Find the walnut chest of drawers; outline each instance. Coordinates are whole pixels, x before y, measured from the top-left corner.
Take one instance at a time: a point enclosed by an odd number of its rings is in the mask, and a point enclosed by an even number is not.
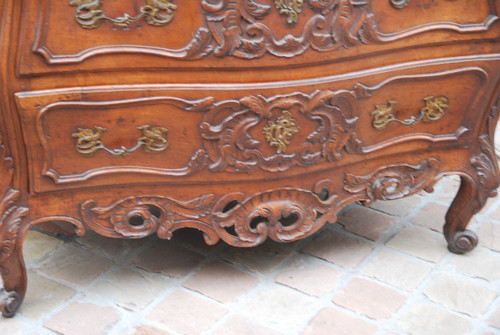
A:
[[[12,317],[24,298],[27,284],[21,246],[28,228],[35,225],[71,223],[78,235],[90,230],[112,238],[140,238],[154,233],[168,240],[176,229],[199,228],[210,245],[222,241],[235,246],[254,247],[268,238],[288,243],[311,235],[328,222],[335,222],[337,213],[349,203],[397,199],[425,190],[430,192],[434,183],[444,175],[459,174],[462,184],[443,221],[445,237],[452,252],[465,253],[478,243],[474,233],[465,229],[470,219],[496,191],[500,179],[492,142],[498,116],[500,67],[500,0],[32,0],[5,0],[0,3],[1,105],[0,188],[0,266],[4,287],[0,292],[2,315]]]

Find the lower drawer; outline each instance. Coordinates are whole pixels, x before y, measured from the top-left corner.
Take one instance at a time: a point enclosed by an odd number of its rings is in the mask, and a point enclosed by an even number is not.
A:
[[[20,93],[16,95],[29,159],[31,192],[42,192],[79,187],[142,183],[205,183],[279,179],[327,169],[340,165],[353,163],[377,155],[410,151],[431,146],[466,145],[468,135],[484,117],[483,112],[488,102],[484,97],[490,93],[494,61],[452,63],[435,61],[411,67],[402,65],[390,71],[383,69],[353,75],[307,81],[247,85],[149,86],[96,87]]]

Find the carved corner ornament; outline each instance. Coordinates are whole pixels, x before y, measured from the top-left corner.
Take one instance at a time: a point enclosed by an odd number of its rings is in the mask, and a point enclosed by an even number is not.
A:
[[[134,15],[124,14],[123,16],[114,18],[108,17],[101,8],[104,0],[72,0],[68,3],[72,6],[77,7],[76,10],[75,18],[79,25],[86,29],[94,29],[99,27],[103,21],[109,21],[118,26],[123,27],[129,27],[134,22],[143,19],[150,25],[155,26],[163,26],[167,24],[173,19],[174,13],[177,7],[171,0],[146,0],[146,4],[139,9],[139,13]]]
[[[385,130],[390,122],[397,122],[407,126],[414,126],[422,121],[425,122],[435,122],[442,118],[449,106],[449,100],[445,97],[434,98],[432,95],[423,99],[426,105],[420,109],[420,113],[417,117],[413,116],[403,120],[399,119],[394,116],[394,107],[399,102],[390,100],[387,105],[377,105],[375,110],[371,112],[373,119],[372,124],[375,129],[380,130]]]

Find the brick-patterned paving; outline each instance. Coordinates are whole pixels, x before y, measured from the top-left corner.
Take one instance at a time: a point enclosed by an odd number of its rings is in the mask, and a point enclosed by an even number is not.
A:
[[[247,249],[234,248],[221,243],[215,246],[206,246],[198,231],[181,231],[170,242],[152,238],[131,241],[108,239],[91,234],[81,238],[58,238],[32,230],[27,237],[25,252],[29,274],[29,289],[24,303],[14,319],[0,319],[0,335],[33,334],[180,335],[257,335],[414,334],[418,335],[469,334],[475,335],[500,334],[500,197],[491,201],[474,219],[470,227],[480,235],[480,245],[470,254],[459,256],[448,252],[440,231],[444,213],[457,187],[458,180],[450,177],[439,182],[433,194],[422,194],[391,202],[379,202],[368,208],[354,204],[340,213],[339,223],[326,226],[313,237],[288,245],[268,242],[261,246]]]

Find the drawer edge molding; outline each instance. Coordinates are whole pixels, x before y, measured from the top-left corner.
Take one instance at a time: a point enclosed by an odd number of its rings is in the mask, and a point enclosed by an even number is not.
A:
[[[393,33],[383,33],[378,28],[370,1],[354,4],[349,0],[335,2],[329,1],[309,0],[309,6],[317,13],[305,23],[302,31],[298,34],[287,34],[279,39],[272,29],[259,20],[269,12],[268,8],[254,0],[201,0],[201,7],[206,23],[193,33],[193,37],[185,46],[176,49],[157,46],[150,46],[113,44],[91,47],[72,54],[57,54],[47,46],[47,31],[44,17],[48,17],[50,10],[47,0],[43,0],[44,11],[39,21],[32,50],[43,57],[48,64],[68,64],[79,63],[97,55],[138,53],[185,60],[196,60],[212,54],[217,57],[234,57],[244,59],[260,58],[267,54],[282,58],[291,58],[312,50],[316,52],[332,52],[364,44],[381,44],[393,42],[412,36],[433,31],[452,31],[463,34],[487,31],[491,25],[499,20],[498,6],[493,1],[489,2],[490,14],[481,22],[463,24],[452,22],[439,22],[424,24]]]
[[[111,101],[58,101],[43,107],[36,113],[36,127],[44,155],[42,175],[50,177],[56,184],[65,184],[85,181],[100,175],[122,173],[136,173],[161,176],[188,176],[202,171],[238,173],[261,170],[269,172],[283,172],[295,167],[309,167],[319,163],[338,162],[347,154],[354,155],[365,155],[395,145],[411,141],[424,141],[432,143],[447,143],[464,144],[471,130],[463,125],[449,133],[439,134],[416,132],[394,137],[374,144],[366,145],[358,138],[357,129],[360,113],[358,105],[360,100],[370,98],[378,90],[386,86],[403,81],[424,81],[467,73],[473,73],[480,78],[478,93],[488,82],[488,73],[480,67],[466,67],[457,69],[422,74],[402,75],[390,77],[374,86],[369,86],[359,83],[351,90],[340,89],[335,91],[324,89],[308,94],[300,92],[266,97],[262,95],[250,95],[234,100],[217,100],[211,96],[198,100],[187,100],[175,97],[161,96]],[[48,112],[59,109],[98,108],[110,108],[124,106],[138,106],[159,103],[174,106],[185,112],[194,112],[204,114],[197,129],[201,142],[201,147],[194,152],[183,168],[168,168],[124,165],[120,166],[107,166],[90,169],[80,174],[65,175],[58,172],[52,165],[52,156],[49,142],[44,133],[43,119]],[[256,128],[261,134],[266,135],[266,128],[291,108],[295,108],[295,114],[302,117],[302,122],[310,122],[314,127],[312,131],[303,135],[305,140],[281,151],[277,150],[272,141],[259,141],[250,134],[250,130]],[[265,154],[261,146],[269,146],[275,153]],[[470,106],[475,106],[481,98],[477,93]],[[296,127],[300,130],[301,124],[297,123]]]

